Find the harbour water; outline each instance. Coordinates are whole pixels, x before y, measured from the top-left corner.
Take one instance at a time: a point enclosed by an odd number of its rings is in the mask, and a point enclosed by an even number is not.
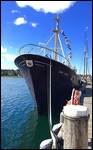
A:
[[[39,116],[37,113],[36,106],[35,108],[35,103],[32,97],[25,81],[24,78],[3,78],[2,76],[1,81],[1,149],[38,149],[40,144],[43,140],[51,138],[49,128],[48,119],[47,115]],[[59,118],[53,118],[53,122],[55,123],[59,123]]]

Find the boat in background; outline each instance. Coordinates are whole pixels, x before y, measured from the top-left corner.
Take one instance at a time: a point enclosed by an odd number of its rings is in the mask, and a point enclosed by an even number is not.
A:
[[[56,20],[56,29],[52,31],[54,32],[54,33],[47,43],[43,46],[32,44],[28,44],[20,48],[19,53],[20,51],[20,55],[16,58],[14,62],[15,64],[19,69],[23,75],[26,81],[30,91],[36,103],[37,110],[39,115],[40,115],[44,114],[48,112],[48,101],[49,97],[48,88],[48,78],[50,62],[51,60],[51,98],[52,108],[52,112],[59,113],[62,111],[64,105],[66,105],[67,101],[65,100],[69,100],[71,96],[72,90],[74,88],[79,90],[80,84],[78,81],[78,76],[75,71],[77,71],[75,69],[71,67],[70,62],[72,56],[70,51],[68,54],[69,55],[69,59],[66,58],[65,55],[62,45],[62,44],[59,32],[59,22],[60,16],[58,13],[56,18],[53,19]],[[71,52],[71,50],[71,49],[68,38],[66,36],[63,30],[60,30],[62,36],[63,35],[64,36],[67,46]],[[49,48],[48,46],[50,42],[55,36],[55,44],[54,49]],[[36,53],[33,53],[33,49],[34,51]],[[60,49],[59,47],[60,44]]]
[[[86,83],[91,84],[92,82],[92,77],[89,71],[89,67],[88,62],[89,61],[88,54],[88,44],[87,33],[88,27],[86,27],[85,30],[84,43],[84,50],[83,63],[84,67],[83,65],[83,71],[84,71],[83,75],[80,76],[81,80],[82,83]],[[81,66],[82,66],[82,65],[81,64]]]
[[[84,73],[83,77],[84,75],[84,79],[87,83],[91,83],[92,79],[91,81],[91,76],[89,72],[88,59],[88,45],[87,32],[88,27],[85,28],[85,33],[84,46]]]

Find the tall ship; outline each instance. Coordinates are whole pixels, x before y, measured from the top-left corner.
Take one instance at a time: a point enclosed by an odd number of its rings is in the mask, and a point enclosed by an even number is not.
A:
[[[56,27],[57,28],[53,29],[53,34],[45,45],[43,46],[38,45],[34,44],[28,44],[24,46],[19,49],[19,55],[14,61],[15,64],[19,69],[23,75],[23,77],[24,77],[35,102],[38,114],[40,115],[44,114],[48,112],[48,104],[49,94],[48,90],[49,86],[49,71],[50,61],[51,63],[51,99],[52,111],[56,113],[61,112],[63,108],[66,104],[67,103],[66,100],[70,100],[73,87],[74,88],[79,90],[80,84],[78,80],[78,76],[76,73],[76,72],[75,68],[71,67],[70,63],[71,55],[71,48],[69,43],[69,39],[66,36],[63,30],[61,30],[59,31],[59,24],[60,14],[57,14],[57,17],[53,19],[56,21]],[[60,32],[63,37],[64,35],[64,39],[70,52],[68,52],[69,58],[66,58],[65,55],[62,44],[59,32]],[[51,41],[54,37],[55,41],[54,44],[54,48],[52,49],[48,46]],[[36,53],[33,53],[33,49],[34,51]]]

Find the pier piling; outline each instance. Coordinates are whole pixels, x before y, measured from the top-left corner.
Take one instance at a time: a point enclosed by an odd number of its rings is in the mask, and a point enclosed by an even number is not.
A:
[[[64,106],[64,112],[63,110],[64,120],[64,149],[87,149],[88,147],[88,118],[89,120],[88,108],[84,106],[78,105],[70,105],[68,106]]]

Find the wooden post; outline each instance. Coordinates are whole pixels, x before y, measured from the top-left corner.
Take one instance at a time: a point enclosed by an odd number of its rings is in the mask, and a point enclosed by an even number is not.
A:
[[[64,116],[64,149],[88,149],[88,120],[89,116],[88,112],[88,108],[84,106],[78,105],[67,105],[69,106],[64,106],[63,114]]]
[[[63,110],[62,111],[60,114],[60,123],[64,123],[64,121]]]

